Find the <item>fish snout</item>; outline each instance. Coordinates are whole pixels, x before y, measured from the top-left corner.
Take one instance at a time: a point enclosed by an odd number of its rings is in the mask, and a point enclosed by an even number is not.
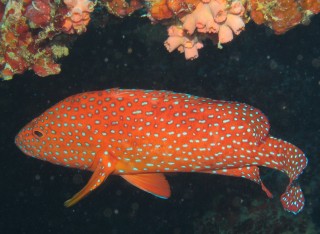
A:
[[[22,151],[27,154],[25,141],[22,136],[22,131],[24,130],[22,130],[15,136],[15,140],[14,141],[16,146]]]
[[[18,146],[20,148],[22,147],[24,142],[23,139],[22,134],[23,136],[24,129],[21,129],[15,137],[14,141],[17,147]]]
[[[32,140],[30,138],[30,132],[28,129],[24,128],[19,131],[19,132],[15,137],[14,141],[17,147],[24,153],[29,156],[33,156],[34,154],[33,150],[32,149],[31,144]]]
[[[18,146],[19,147],[20,146],[22,142],[21,141],[21,137],[20,139],[19,132],[15,137],[14,141],[17,147]]]

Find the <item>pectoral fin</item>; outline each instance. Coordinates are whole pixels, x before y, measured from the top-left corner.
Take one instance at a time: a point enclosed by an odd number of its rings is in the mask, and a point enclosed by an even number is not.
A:
[[[171,195],[170,187],[168,182],[163,174],[159,173],[154,174],[150,173],[146,174],[141,174],[125,175],[121,175],[124,179],[130,183],[138,188],[154,195],[161,198],[166,199]]]
[[[72,206],[78,202],[92,191],[98,187],[114,170],[115,168],[115,163],[110,160],[111,159],[106,157],[102,157],[98,159],[98,160],[96,168],[93,174],[88,182],[82,190],[81,190],[70,199],[65,202],[64,204],[67,208],[68,207]]]

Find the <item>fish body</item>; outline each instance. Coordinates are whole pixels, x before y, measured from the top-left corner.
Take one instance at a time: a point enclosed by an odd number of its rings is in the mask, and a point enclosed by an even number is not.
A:
[[[273,196],[260,179],[258,165],[279,170],[287,174],[290,181],[285,193],[281,197],[282,206],[290,212],[297,213],[304,207],[304,198],[301,189],[296,180],[307,164],[307,159],[301,150],[288,142],[269,136],[269,123],[265,115],[259,110],[246,104],[241,103],[215,100],[184,94],[166,91],[111,89],[107,90],[82,93],[69,97],[50,108],[23,128],[16,137],[15,141],[18,147],[27,155],[59,165],[93,171],[93,174],[86,186],[72,198],[65,203],[66,207],[73,205],[98,186],[111,174],[121,176],[130,183],[143,190],[151,193],[159,197],[166,198],[170,197],[170,187],[163,173],[176,172],[198,172],[233,176],[246,178],[260,184],[269,197]]]

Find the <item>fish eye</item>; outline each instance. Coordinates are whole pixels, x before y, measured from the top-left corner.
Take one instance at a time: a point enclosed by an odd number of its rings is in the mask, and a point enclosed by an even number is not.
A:
[[[43,133],[37,130],[36,130],[32,133],[34,133],[34,135],[40,138],[43,136]]]

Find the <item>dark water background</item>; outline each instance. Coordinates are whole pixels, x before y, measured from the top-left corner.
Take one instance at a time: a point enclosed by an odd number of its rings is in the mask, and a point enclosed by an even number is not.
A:
[[[70,56],[61,60],[62,70],[60,75],[44,78],[36,77],[31,71],[10,81],[0,83],[1,131],[1,154],[0,233],[24,233],[28,234],[43,233],[113,233],[171,233],[176,234],[201,233],[319,233],[320,221],[319,186],[320,106],[320,16],[315,16],[309,26],[299,26],[282,36],[274,36],[266,27],[248,24],[244,32],[221,51],[208,43],[200,52],[200,58],[194,61],[185,61],[183,56],[177,53],[169,54],[164,50],[165,28],[158,26],[151,26],[147,20],[133,18],[117,23],[109,23],[105,29],[92,28],[77,40],[70,52]],[[67,209],[62,203],[83,187],[90,177],[90,172],[68,169],[26,157],[14,144],[14,137],[21,127],[53,104],[72,94],[90,90],[106,89],[111,87],[173,90],[206,97],[244,102],[259,108],[268,116],[271,123],[271,134],[299,146],[308,156],[309,166],[299,180],[306,195],[306,206],[302,213],[296,216],[283,212],[278,196],[284,191],[288,179],[270,170],[263,170],[263,179],[275,194],[275,199],[268,199],[258,185],[244,179],[195,174],[168,175],[173,195],[169,200],[161,200],[137,189],[117,177],[111,177],[103,185],[74,207]]]

